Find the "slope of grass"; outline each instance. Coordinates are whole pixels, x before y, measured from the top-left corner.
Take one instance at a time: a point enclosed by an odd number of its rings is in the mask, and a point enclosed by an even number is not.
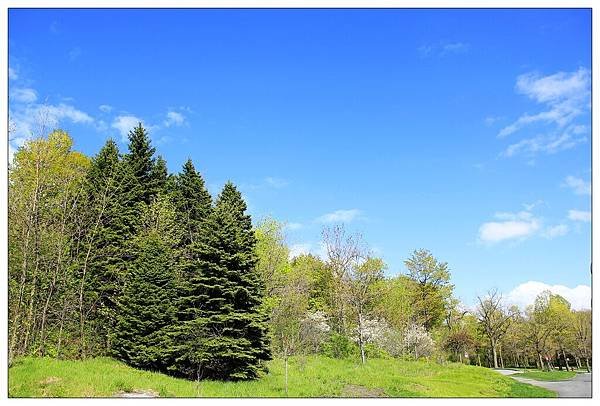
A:
[[[383,396],[402,397],[554,397],[554,393],[545,389],[521,383],[485,368],[455,364],[442,365],[423,361],[407,361],[391,359],[370,359],[365,366],[352,360],[342,360],[313,356],[292,358],[289,367],[289,397]],[[138,390],[151,390],[164,397],[285,397],[283,360],[275,359],[269,363],[269,373],[256,381],[236,382],[202,381],[198,383],[153,372],[138,370],[110,358],[98,358],[81,361],[58,360],[47,358],[21,358],[9,370],[9,397],[109,397],[119,392],[130,392]]]
[[[532,371],[530,370],[518,375],[520,377],[544,381],[557,381],[568,380],[572,378],[576,375],[576,372],[568,371]]]

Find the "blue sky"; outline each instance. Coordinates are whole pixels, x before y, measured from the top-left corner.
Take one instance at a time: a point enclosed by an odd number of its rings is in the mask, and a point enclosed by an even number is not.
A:
[[[590,283],[591,73],[591,11],[584,10],[13,10],[9,10],[9,111],[14,127],[9,146],[16,149],[35,129],[41,111],[49,124],[70,131],[78,149],[94,155],[109,136],[117,140],[125,152],[124,135],[137,120],[143,121],[172,173],[191,157],[214,195],[230,179],[242,189],[254,220],[269,215],[288,223],[287,238],[294,252],[310,251],[318,254],[321,227],[342,220],[350,231],[361,232],[374,251],[387,261],[389,275],[406,272],[403,263],[413,249],[426,248],[450,266],[457,296],[470,306],[477,296],[496,286],[515,303],[524,304],[548,285],[569,298],[576,307],[588,307]]]

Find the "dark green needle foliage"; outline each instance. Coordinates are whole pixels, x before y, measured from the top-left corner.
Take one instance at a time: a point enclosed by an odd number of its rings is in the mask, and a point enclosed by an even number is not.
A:
[[[176,291],[173,273],[174,261],[170,247],[163,241],[161,235],[156,231],[152,231],[145,235],[138,237],[134,243],[134,258],[130,265],[123,293],[119,301],[117,322],[113,338],[113,355],[135,367],[154,370],[165,371],[169,365],[173,346],[170,333],[176,321],[176,309],[174,305]]]
[[[246,207],[240,193],[231,183],[227,183],[217,201],[214,209],[207,221],[207,232],[199,242],[194,245],[198,259],[196,271],[190,281],[190,296],[196,299],[190,303],[189,319],[183,324],[182,343],[178,350],[177,371],[192,378],[209,377],[213,379],[241,380],[257,378],[264,367],[263,361],[270,359],[266,315],[260,311],[263,289],[255,267],[257,261],[254,249],[256,242],[252,231],[250,217],[245,213]]]

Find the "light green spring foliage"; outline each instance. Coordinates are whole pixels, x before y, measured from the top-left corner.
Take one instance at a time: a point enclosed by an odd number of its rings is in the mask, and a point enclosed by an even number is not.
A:
[[[315,356],[305,357],[292,357],[289,361],[289,397],[347,397],[371,395],[395,397],[555,397],[554,393],[545,389],[521,383],[485,368],[455,364],[440,364],[423,361],[406,361],[395,359],[373,359],[363,366],[359,360],[335,359]],[[66,361],[47,358],[22,358],[9,371],[9,397],[108,397],[120,392],[131,392],[137,390],[151,390],[164,397],[285,397],[283,359],[276,359],[268,363],[270,373],[255,381],[233,382],[202,381],[198,383],[171,377],[162,374],[134,369],[112,359],[98,358],[81,361]]]

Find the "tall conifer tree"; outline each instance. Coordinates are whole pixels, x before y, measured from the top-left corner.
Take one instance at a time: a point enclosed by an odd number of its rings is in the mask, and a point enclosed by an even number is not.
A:
[[[195,246],[198,259],[195,263],[200,271],[195,273],[191,281],[195,301],[190,319],[185,324],[185,342],[177,349],[180,355],[174,369],[178,372],[193,378],[209,377],[215,379],[252,379],[257,377],[264,366],[263,361],[270,359],[266,316],[260,309],[263,292],[260,278],[256,271],[255,240],[250,217],[245,212],[247,207],[238,190],[229,182],[224,188],[213,211],[208,218],[207,231],[204,236]]]
[[[85,339],[83,330],[88,320],[93,321],[96,338],[104,342],[104,351],[109,345],[107,338],[115,320],[116,301],[120,293],[127,263],[126,248],[134,235],[138,214],[132,205],[130,192],[137,184],[127,165],[122,162],[116,143],[109,139],[92,161],[86,180],[86,210],[84,220],[86,224],[82,248],[78,250],[80,279],[79,305],[82,351],[85,351]]]

